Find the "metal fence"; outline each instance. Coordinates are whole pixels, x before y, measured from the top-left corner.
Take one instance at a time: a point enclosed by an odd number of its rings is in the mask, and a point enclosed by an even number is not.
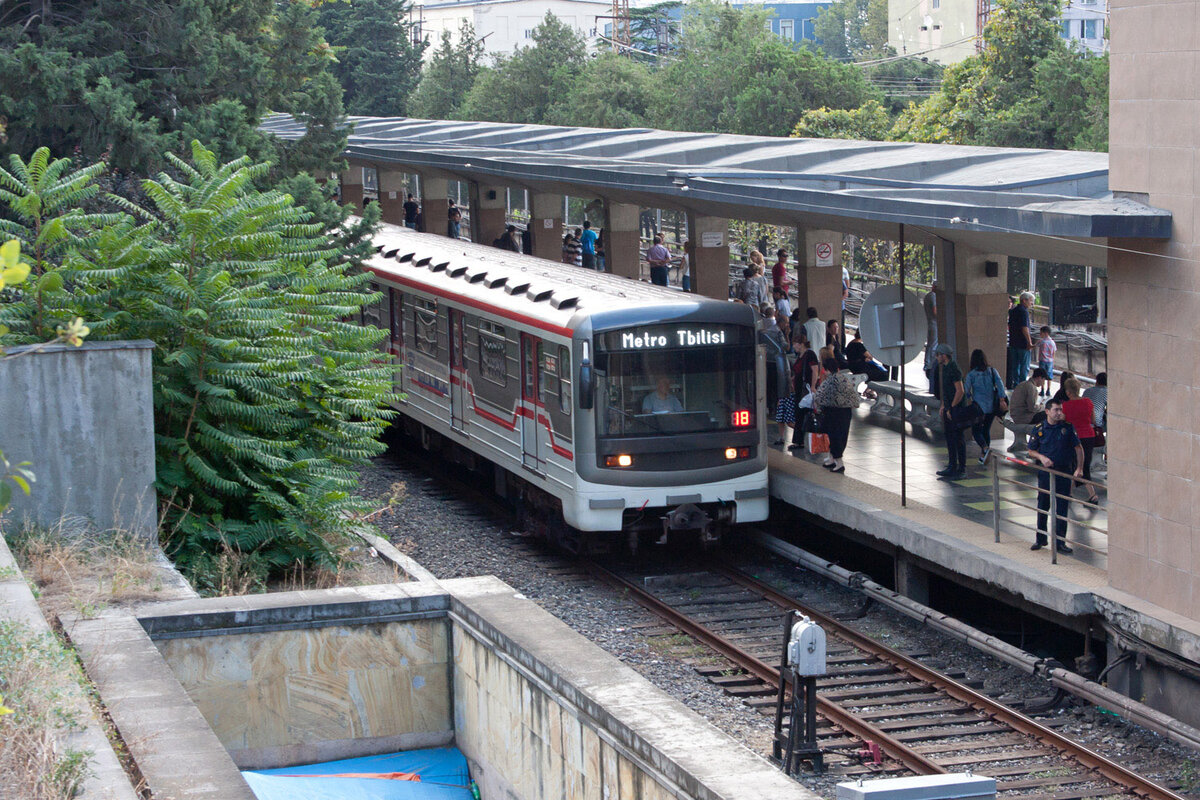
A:
[[[1003,455],[993,452],[989,457],[992,486],[994,541],[1000,543],[1002,527],[1031,531],[1036,535],[1043,533],[1048,539],[1052,565],[1058,563],[1059,545],[1068,543],[1058,535],[1060,516],[1058,499],[1092,510],[1096,514],[1089,520],[1067,517],[1065,524],[1094,534],[1094,542],[1078,537],[1070,541],[1070,545],[1107,557],[1108,547],[1107,513],[1100,504],[1074,498],[1070,492],[1078,485],[1088,486],[1098,496],[1105,484],[1092,480],[1087,480],[1016,457]],[[1046,520],[1046,531],[1039,531],[1038,526],[1026,524],[1018,520],[1003,518],[1001,513],[1004,503],[1045,514]],[[1015,474],[1031,477],[1032,482],[1001,473],[1001,464],[1013,465]],[[1055,476],[1069,481],[1067,494],[1063,494],[1056,491]],[[1039,502],[1034,506],[1025,501],[1029,490],[1033,490]],[[1047,489],[1038,485],[1039,473],[1047,476]]]

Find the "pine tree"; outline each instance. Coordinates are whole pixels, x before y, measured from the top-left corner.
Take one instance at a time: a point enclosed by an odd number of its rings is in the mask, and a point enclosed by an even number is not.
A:
[[[405,0],[346,0],[320,5],[318,21],[338,59],[331,69],[344,90],[344,104],[348,114],[370,116],[404,116],[407,112],[409,99],[419,80],[423,53],[428,43],[414,40],[414,27],[408,20],[413,5]]]

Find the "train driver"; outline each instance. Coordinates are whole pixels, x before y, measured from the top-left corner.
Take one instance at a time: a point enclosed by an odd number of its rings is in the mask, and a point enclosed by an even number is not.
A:
[[[642,403],[642,413],[652,413],[656,414],[663,413],[682,413],[684,409],[678,397],[670,391],[670,380],[665,377],[659,377],[657,382],[655,391],[646,395]]]

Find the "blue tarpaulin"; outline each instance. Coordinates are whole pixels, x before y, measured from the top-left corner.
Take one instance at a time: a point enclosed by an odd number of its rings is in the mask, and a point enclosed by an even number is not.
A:
[[[243,771],[243,776],[259,800],[471,800],[470,781],[466,759],[457,748],[436,748],[259,771]],[[380,777],[335,777],[337,776],[386,775],[409,774],[419,777],[419,781]]]

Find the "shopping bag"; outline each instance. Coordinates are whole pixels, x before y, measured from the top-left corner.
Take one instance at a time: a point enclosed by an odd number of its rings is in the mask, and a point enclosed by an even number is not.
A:
[[[808,433],[806,436],[806,449],[810,454],[827,453],[830,449],[830,445],[828,435],[823,433]]]

